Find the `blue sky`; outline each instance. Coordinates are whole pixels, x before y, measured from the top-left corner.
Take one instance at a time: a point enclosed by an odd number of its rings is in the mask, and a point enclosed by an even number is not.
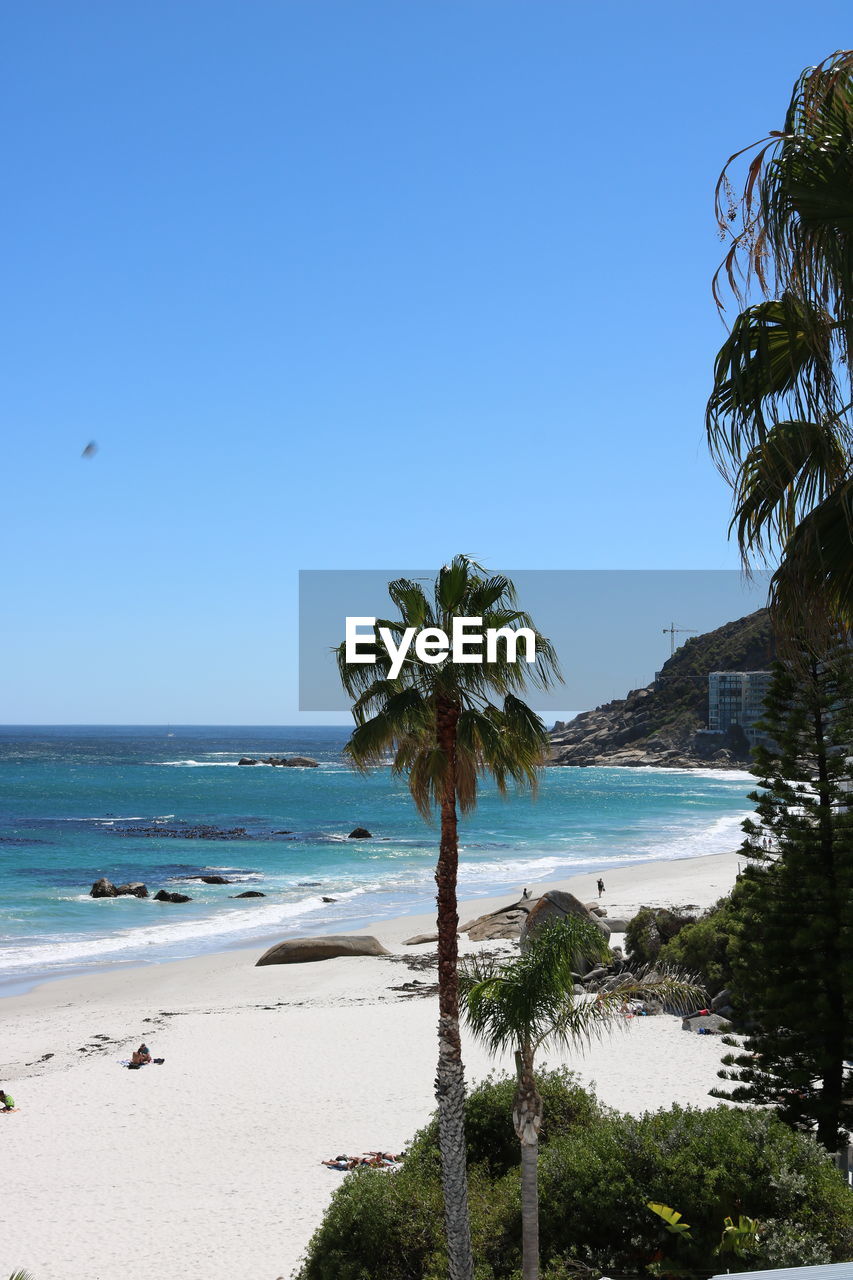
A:
[[[579,5],[553,0],[168,0],[47,0],[3,11],[4,200],[2,204],[5,487],[0,534],[5,553],[2,722],[286,723],[295,720],[297,570],[438,564],[460,549],[502,568],[735,568],[738,559],[725,539],[730,496],[706,455],[701,422],[714,354],[724,335],[708,286],[720,253],[712,212],[713,184],[728,153],[780,126],[795,75],[850,40],[849,4],[753,3],[736,11],[684,3]],[[91,461],[79,456],[91,438],[100,446]]]

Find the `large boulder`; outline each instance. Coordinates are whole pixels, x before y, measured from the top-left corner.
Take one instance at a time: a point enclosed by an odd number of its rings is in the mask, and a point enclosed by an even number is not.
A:
[[[285,758],[282,762],[285,767],[298,768],[319,768],[319,762],[312,758],[296,756]]]
[[[627,918],[612,917],[606,916],[603,921],[609,928],[611,933],[624,933],[627,929],[629,922]]]
[[[267,895],[260,891],[249,891],[244,891],[237,895],[231,895],[232,900],[240,899],[263,898]]]
[[[161,889],[157,893],[153,895],[153,900],[161,902],[176,903],[183,903],[193,900],[187,895],[176,892],[169,892]]]
[[[256,963],[256,967],[269,965],[312,962],[344,956],[382,956],[390,954],[374,936],[351,936],[330,935],[323,936],[287,939],[268,949]]]
[[[105,877],[102,878],[92,884],[90,895],[94,898],[113,898],[117,896],[117,890],[115,885]]]
[[[131,882],[120,885],[115,888],[115,896],[134,896],[141,899],[149,896],[148,890],[145,884],[141,882]]]
[[[368,829],[361,827],[357,827],[349,833],[348,839],[367,839],[372,838],[372,834]]]
[[[731,1030],[731,1023],[725,1018],[715,1013],[710,1013],[706,1015],[682,1018],[682,1030],[698,1034],[711,1034],[718,1035]]]
[[[527,939],[535,930],[548,921],[564,919],[569,916],[577,916],[593,924],[605,938],[609,938],[611,930],[606,922],[589,911],[587,907],[572,894],[559,890],[549,890],[531,906],[522,934],[521,943],[523,948]]]
[[[258,764],[258,760],[254,758],[243,756],[238,762],[238,766],[249,766]]]

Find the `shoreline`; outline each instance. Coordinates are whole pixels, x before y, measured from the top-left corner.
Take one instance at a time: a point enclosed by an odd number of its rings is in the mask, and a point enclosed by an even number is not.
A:
[[[130,1268],[170,1275],[180,1240],[179,1270],[186,1280],[227,1280],[242,1274],[269,1280],[292,1275],[341,1178],[321,1162],[338,1153],[402,1149],[434,1111],[436,997],[435,944],[403,946],[405,938],[434,929],[433,913],[378,920],[353,933],[375,933],[391,955],[257,968],[260,946],[52,981],[0,1002],[0,1084],[14,1095],[18,1110],[1,1122],[7,1163],[16,1173],[4,1190],[4,1230],[0,1244],[0,1275],[24,1266],[41,1280],[75,1280],[122,1275]],[[708,1107],[724,1047],[719,1039],[682,1033],[680,1018],[663,1016],[620,1021],[611,1034],[582,1048],[541,1053],[541,1067],[569,1066],[608,1105],[633,1114],[674,1104]],[[603,902],[613,914],[631,914],[639,905],[693,904],[704,909],[732,887],[741,856],[736,852],[641,864],[606,872]],[[510,1072],[511,1060],[493,1058],[463,1030],[463,1054],[469,1087],[494,1071]],[[131,1073],[122,1066],[143,1039],[164,1063]],[[506,894],[460,902],[461,921],[513,900]],[[586,901],[596,897],[593,872],[558,882]],[[459,953],[512,951],[514,943],[473,944],[462,935]]]
[[[530,882],[516,890],[508,886],[504,891],[463,898],[458,905],[460,923],[498,908],[521,894],[522,887],[530,888],[535,896],[551,889],[566,890],[588,902],[596,896],[595,883],[600,875],[618,888],[625,882],[644,882],[650,878],[636,875],[644,869],[649,869],[654,884],[665,869],[701,863],[709,868],[713,859],[743,858],[737,851],[668,859],[640,861],[585,870],[572,875]],[[260,954],[285,936],[289,938],[317,936],[315,932],[284,933],[280,930],[272,930],[250,942],[242,940],[182,958],[116,961],[90,966],[82,966],[57,973],[47,972],[22,976],[0,975],[0,1010],[6,1002],[63,982],[95,981],[101,976],[123,973],[141,972],[249,952]],[[432,912],[421,910],[388,917],[367,917],[347,922],[347,927],[334,931],[345,936],[372,934],[388,929],[395,937],[409,921],[411,935],[435,930],[435,917]],[[663,902],[633,903],[612,898],[608,903],[609,914],[617,918],[642,905],[667,905]],[[674,871],[666,880],[674,885],[696,878]],[[712,902],[694,904],[703,909]]]

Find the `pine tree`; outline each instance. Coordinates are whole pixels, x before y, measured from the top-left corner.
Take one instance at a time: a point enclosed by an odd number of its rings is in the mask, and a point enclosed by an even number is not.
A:
[[[743,852],[750,861],[739,881],[733,947],[734,998],[752,1027],[739,1053],[727,1055],[721,1077],[738,1083],[728,1091],[714,1090],[714,1095],[736,1101],[770,1105],[793,1127],[815,1131],[818,1140],[832,1152],[853,1125],[853,1071],[844,1065],[853,1055],[853,689],[853,650],[840,643],[820,660],[810,653],[776,664],[761,726],[772,741],[756,749],[752,769],[761,787],[750,795],[756,806],[756,819],[745,822]]]

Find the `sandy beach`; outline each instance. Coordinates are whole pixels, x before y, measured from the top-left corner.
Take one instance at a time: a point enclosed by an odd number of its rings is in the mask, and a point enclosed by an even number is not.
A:
[[[434,928],[433,916],[378,921],[361,932],[376,935],[394,956],[347,958],[306,965],[253,967],[263,947],[49,982],[25,994],[0,1001],[0,1085],[12,1093],[20,1110],[0,1118],[3,1177],[3,1227],[0,1233],[0,1276],[26,1266],[37,1280],[121,1280],[129,1271],[180,1275],[189,1280],[274,1280],[291,1275],[341,1176],[319,1162],[338,1153],[401,1149],[433,1111],[436,1000],[400,990],[404,983],[434,981],[434,971],[410,971],[404,959],[434,951],[434,946],[405,947],[403,939]],[[543,1064],[567,1061],[606,1103],[636,1114],[675,1102],[708,1107],[723,1047],[717,1039],[684,1034],[677,1018],[639,1019],[577,1056],[543,1055]],[[642,904],[711,906],[734,882],[739,856],[735,853],[607,870],[604,903],[613,916],[630,915]],[[466,1037],[464,1052],[469,1083],[509,1062],[496,1063]],[[133,1072],[120,1066],[142,1039],[166,1062]],[[595,873],[531,888],[560,886],[587,901],[595,897]],[[460,905],[462,921],[511,901],[510,894]],[[461,938],[463,952],[477,948]]]

